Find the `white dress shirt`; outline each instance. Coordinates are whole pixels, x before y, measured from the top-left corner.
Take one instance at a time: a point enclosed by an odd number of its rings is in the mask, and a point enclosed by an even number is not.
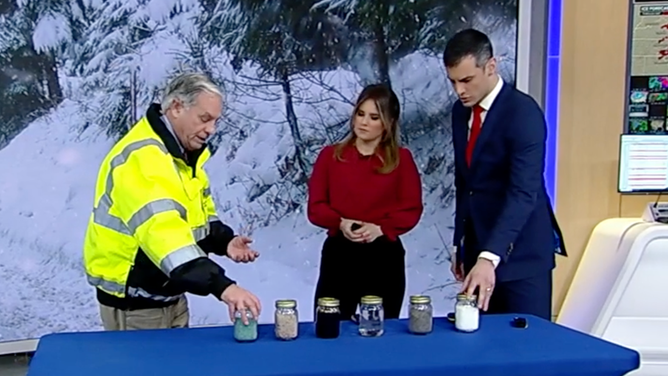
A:
[[[494,101],[497,97],[501,90],[504,83],[501,77],[497,75],[498,79],[497,83],[491,92],[484,98],[480,101],[479,105],[482,109],[481,118],[481,129],[484,124],[485,118]],[[496,269],[500,261],[500,257],[492,252],[486,251],[480,252],[479,258],[483,258],[491,261]],[[469,135],[470,136],[473,118],[473,111],[471,111],[471,116],[468,123]]]

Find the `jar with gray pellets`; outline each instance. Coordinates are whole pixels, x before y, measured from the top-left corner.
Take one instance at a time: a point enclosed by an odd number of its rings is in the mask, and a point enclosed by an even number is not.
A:
[[[425,295],[415,295],[410,297],[409,318],[409,331],[414,334],[427,334],[433,331],[433,309],[430,297]]]
[[[276,309],[275,312],[275,335],[278,339],[285,340],[292,340],[298,337],[298,317],[297,304],[295,300],[277,300],[275,304]]]

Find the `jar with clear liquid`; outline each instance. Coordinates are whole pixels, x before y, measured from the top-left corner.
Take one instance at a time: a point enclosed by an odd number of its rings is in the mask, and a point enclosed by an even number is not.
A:
[[[360,335],[367,337],[374,337],[381,336],[384,332],[384,309],[382,303],[383,301],[381,297],[375,296],[365,296],[361,298],[359,324],[358,328]]]

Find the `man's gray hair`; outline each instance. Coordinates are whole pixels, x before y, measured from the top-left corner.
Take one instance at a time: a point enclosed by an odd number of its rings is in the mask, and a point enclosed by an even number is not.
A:
[[[202,93],[206,92],[220,96],[222,101],[223,96],[222,92],[217,85],[212,82],[206,75],[198,73],[184,73],[177,76],[170,81],[165,89],[161,103],[161,108],[163,112],[172,105],[175,100],[179,101],[186,107],[192,106],[196,101],[198,96]]]

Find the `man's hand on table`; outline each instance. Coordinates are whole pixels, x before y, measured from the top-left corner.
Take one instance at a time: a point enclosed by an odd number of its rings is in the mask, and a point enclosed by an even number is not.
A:
[[[248,291],[234,284],[232,284],[224,290],[221,296],[221,300],[227,304],[231,321],[234,321],[235,310],[241,312],[250,310],[253,315],[253,318],[257,320],[261,311],[261,304],[258,298]],[[246,315],[242,315],[243,324],[248,324],[248,319]]]
[[[236,236],[230,242],[227,247],[227,254],[229,258],[236,262],[244,262],[242,263],[253,262],[258,256],[259,258],[259,253],[253,250],[247,245],[253,241],[249,237],[243,236]]]
[[[476,287],[478,290],[478,307],[484,311],[487,311],[489,305],[489,301],[493,292],[495,281],[495,268],[492,261],[484,258],[478,258],[476,263],[464,280],[461,291],[466,293],[469,297],[475,293]]]

